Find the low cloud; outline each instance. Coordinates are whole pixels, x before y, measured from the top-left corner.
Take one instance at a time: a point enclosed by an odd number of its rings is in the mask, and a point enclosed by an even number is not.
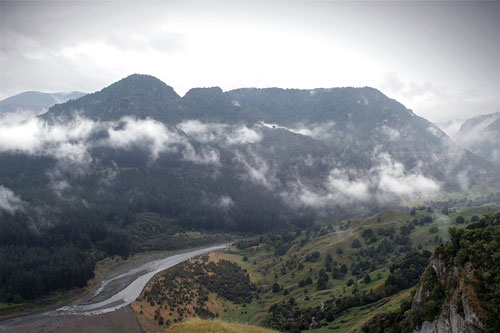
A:
[[[58,122],[49,123],[37,118],[26,120],[17,119],[0,122],[0,151],[13,151],[42,156],[51,156],[57,159],[61,165],[87,165],[93,161],[89,150],[94,147],[104,146],[119,149],[130,149],[138,147],[149,151],[151,159],[155,161],[161,153],[181,152],[184,160],[204,164],[219,164],[219,152],[211,147],[202,147],[197,151],[188,140],[192,138],[180,132],[175,128],[169,128],[162,123],[151,119],[139,120],[129,117],[125,117],[115,122],[95,122],[86,118],[76,117],[71,121],[62,123]],[[237,127],[232,130],[231,135],[220,135],[230,143],[257,140],[254,133],[245,127]]]
[[[197,164],[210,164],[219,165],[219,152],[213,148],[207,147],[202,147],[198,153],[193,147],[193,146],[188,143],[184,142],[184,148],[182,151],[182,155],[184,160]]]
[[[439,138],[445,138],[446,136],[446,134],[436,126],[432,125],[428,127],[427,126],[427,131],[431,133],[433,135]]]
[[[223,209],[226,210],[233,206],[234,204],[234,202],[231,197],[227,196],[221,196],[218,202],[218,206]]]
[[[63,124],[59,123],[49,124],[37,118],[32,118],[28,120],[17,120],[0,122],[0,151],[21,151],[29,154],[44,155],[49,155],[59,159],[63,159],[67,161],[85,163],[91,159],[84,141],[88,139],[96,125],[93,121],[83,118],[77,118],[72,121]]]
[[[440,189],[440,185],[432,179],[424,176],[417,170],[407,172],[403,164],[397,161],[392,160],[391,155],[384,153],[380,155],[379,164],[370,170],[374,184],[376,189],[375,194],[377,200],[382,203],[391,202],[401,200],[408,200],[420,196],[425,196],[437,193]]]
[[[444,93],[429,81],[421,82],[423,83],[409,82],[405,82],[401,80],[397,74],[391,72],[386,74],[382,80],[381,85],[381,89],[388,91],[395,94],[400,95],[407,98],[417,98],[426,95],[430,94],[435,95],[441,95]]]
[[[179,123],[176,127],[182,131],[187,135],[200,142],[205,143],[217,142],[227,145],[236,145],[261,142],[262,138],[262,134],[255,129],[248,128],[244,125],[230,125],[218,123],[203,123],[197,120],[189,120]]]
[[[18,210],[23,210],[26,204],[25,202],[12,191],[8,188],[1,185],[0,186],[0,210],[2,210],[6,211],[11,214]]]
[[[247,156],[243,155],[240,151],[235,151],[235,157],[236,161],[243,165],[246,170],[251,181],[256,184],[263,186],[269,190],[273,190],[278,183],[278,181],[275,175],[275,170],[269,166],[269,163],[260,156],[251,151],[247,151]]]
[[[390,141],[397,141],[400,137],[400,133],[398,129],[384,125],[379,128],[380,132],[387,136]]]
[[[323,124],[312,123],[307,125],[299,123],[294,125],[293,127],[287,127],[276,124],[261,122],[260,121],[260,125],[269,128],[277,129],[275,128],[284,129],[293,133],[299,134],[310,137],[317,140],[327,140],[332,137],[333,137],[335,124],[334,122],[327,122]]]
[[[454,137],[458,132],[465,121],[464,119],[454,119],[449,121],[436,123],[437,126],[450,137]]]
[[[334,168],[330,172],[325,182],[320,186],[306,185],[299,181],[288,185],[288,189],[281,194],[285,201],[294,207],[308,206],[316,208],[324,208],[338,206],[346,206],[356,204],[366,204],[372,202],[377,202],[383,204],[405,201],[420,196],[434,194],[440,191],[440,184],[434,180],[423,175],[417,170],[407,171],[402,163],[393,160],[389,154],[385,153],[376,154],[376,164],[369,171],[364,173],[359,170]]]
[[[115,148],[129,149],[135,146],[144,147],[150,150],[152,159],[156,159],[160,153],[165,151],[172,152],[177,151],[175,144],[184,143],[185,139],[178,134],[170,131],[161,123],[157,121],[149,119],[143,120],[138,120],[127,117],[121,120],[118,124],[108,129],[109,137],[105,144]]]
[[[498,138],[498,132],[493,132],[488,130],[488,127],[500,119],[500,112],[495,114],[487,115],[482,117],[483,119],[474,123],[471,125],[461,129],[459,134],[454,137],[455,141],[460,144],[466,148],[473,148],[475,145],[479,145],[487,142],[491,143],[495,143],[500,141]]]

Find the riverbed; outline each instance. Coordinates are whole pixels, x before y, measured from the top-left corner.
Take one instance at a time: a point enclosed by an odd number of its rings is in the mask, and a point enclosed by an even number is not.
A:
[[[63,317],[86,316],[94,316],[109,313],[124,308],[135,300],[140,294],[151,278],[156,274],[177,264],[194,257],[211,252],[226,248],[230,244],[222,244],[175,254],[162,258],[143,263],[124,272],[104,280],[94,290],[89,297],[83,298],[74,304],[68,305],[52,310],[18,317],[6,320],[0,322],[0,330],[17,331],[27,329],[26,325],[51,318],[55,319]]]

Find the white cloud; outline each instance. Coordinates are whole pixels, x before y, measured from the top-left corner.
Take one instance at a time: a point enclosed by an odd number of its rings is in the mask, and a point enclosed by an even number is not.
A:
[[[77,117],[71,121],[63,123],[49,123],[37,118],[19,121],[0,122],[0,151],[20,151],[28,154],[53,156],[63,165],[87,165],[93,161],[89,151],[92,147],[105,146],[122,149],[130,149],[136,147],[148,150],[152,160],[157,159],[160,154],[166,152],[181,152],[183,159],[194,163],[219,164],[219,152],[212,148],[203,146],[196,151],[189,141],[189,137],[185,136],[176,129],[170,129],[160,122],[150,119],[139,120],[129,117],[125,117],[116,122],[95,122],[86,118]],[[243,127],[237,127],[230,133],[220,137],[231,142],[242,142],[257,140],[254,132]],[[108,137],[100,139],[92,138],[95,132],[107,133]],[[192,133],[195,137],[197,133]]]
[[[327,187],[330,193],[336,193],[340,196],[342,196],[341,201],[347,201],[351,200],[364,202],[370,199],[369,186],[361,179],[352,179],[349,174],[349,173],[344,170],[336,169],[332,169],[328,178]]]
[[[59,123],[49,124],[37,118],[33,118],[26,120],[6,122],[0,122],[0,151],[21,151],[32,154],[49,155],[72,162],[81,163],[88,162],[90,158],[86,146],[83,142],[90,136],[96,125],[94,122],[88,119],[76,117],[78,118],[64,124]]]
[[[234,205],[234,202],[231,197],[227,196],[221,196],[218,202],[218,206],[222,208],[223,209],[227,209]]]
[[[20,198],[12,191],[6,187],[0,185],[0,210],[4,210],[10,213],[14,213],[17,210],[21,210],[25,207],[25,202]]]
[[[465,121],[464,119],[453,119],[448,121],[436,123],[437,126],[450,137],[454,137],[457,132],[458,132]]]
[[[373,154],[376,165],[366,173],[356,170],[347,170],[336,168],[331,170],[324,184],[319,187],[303,184],[300,180],[288,185],[288,190],[281,193],[285,201],[294,207],[307,206],[319,208],[378,202],[383,204],[399,202],[421,196],[437,193],[440,189],[439,183],[423,175],[417,170],[407,171],[402,163],[393,160],[389,154],[385,153]]]
[[[270,190],[274,189],[276,187],[277,181],[274,170],[270,168],[268,163],[263,158],[256,154],[250,151],[248,152],[249,160],[241,153],[239,151],[235,151],[235,159],[245,167],[247,171],[251,181],[257,184],[261,185]]]
[[[397,141],[400,137],[400,133],[398,129],[383,125],[384,126],[380,127],[380,131],[387,136],[390,141]]]
[[[437,193],[440,189],[440,185],[432,179],[424,176],[418,171],[407,172],[403,164],[393,160],[390,155],[385,152],[380,155],[380,160],[378,165],[371,169],[376,185],[376,199],[381,202],[391,201],[406,200],[419,196],[424,196]]]
[[[427,131],[428,131],[433,135],[440,138],[444,138],[445,136],[445,134],[437,127],[432,125],[428,127],[427,126]]]
[[[168,151],[177,151],[177,149],[174,145],[184,142],[184,139],[176,133],[168,130],[163,124],[157,121],[149,119],[143,120],[138,120],[128,117],[121,120],[118,124],[108,129],[109,138],[106,143],[108,145],[115,148],[123,148],[128,149],[134,146],[142,146],[146,147],[150,150],[152,158],[156,159],[161,152]]]
[[[182,155],[184,160],[197,164],[210,164],[219,165],[219,152],[216,150],[209,147],[202,147],[199,153],[188,143],[184,142],[184,148],[182,151]]]
[[[290,132],[310,137],[319,140],[326,140],[332,137],[334,133],[335,122],[327,122],[323,124],[318,124],[314,123],[306,125],[304,124],[296,124],[292,127],[287,127],[276,124],[261,122],[260,123],[261,126],[274,129],[284,129]]]
[[[218,123],[203,123],[197,120],[189,120],[179,123],[176,127],[189,136],[200,142],[206,143],[209,142],[216,142],[228,145],[235,145],[260,142],[262,139],[262,135],[257,130],[248,128],[244,125],[230,125]]]
[[[483,115],[484,119],[477,123],[475,123],[467,128],[463,129],[459,134],[454,137],[454,140],[458,143],[462,145],[466,148],[470,148],[477,144],[481,144],[485,142],[489,142],[494,143],[500,141],[497,136],[495,132],[491,132],[486,129],[492,124],[500,118],[500,112],[493,114],[484,116]]]

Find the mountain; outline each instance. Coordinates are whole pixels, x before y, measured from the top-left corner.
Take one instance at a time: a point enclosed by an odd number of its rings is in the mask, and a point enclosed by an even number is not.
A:
[[[500,112],[484,115],[471,118],[465,121],[453,138],[457,143],[465,148],[498,166],[500,166]]]
[[[142,119],[153,119],[173,127],[184,121],[193,120],[206,124],[244,125],[250,128],[261,127],[281,130],[273,135],[280,145],[270,145],[294,155],[298,140],[306,146],[311,139],[324,148],[321,154],[322,167],[329,169],[338,168],[342,169],[367,170],[376,167],[381,161],[373,156],[380,153],[387,153],[395,160],[403,164],[406,171],[414,170],[443,183],[445,188],[450,190],[493,181],[498,178],[498,169],[482,158],[476,156],[456,145],[448,136],[432,123],[416,115],[401,104],[387,97],[374,88],[341,88],[305,90],[272,88],[266,89],[246,88],[223,92],[219,87],[191,89],[182,99],[170,87],[154,77],[135,74],[121,80],[98,92],[52,107],[44,118],[72,117],[75,113],[95,121],[118,121],[126,116]],[[299,172],[305,171],[300,166],[284,164],[285,158],[271,161],[282,169],[298,168]],[[270,147],[256,141],[253,147],[263,152]],[[284,136],[296,136],[296,140],[288,141]],[[302,154],[301,159],[306,160],[308,154]]]
[[[53,105],[82,97],[85,93],[81,92],[55,93],[46,93],[35,91],[28,91],[7,98],[1,101],[0,102],[0,115],[3,116],[7,114],[23,113],[27,116],[35,116],[44,113]]]
[[[118,120],[126,116],[131,116],[141,119],[150,118],[162,121],[166,121],[180,118],[180,98],[173,89],[161,81],[151,76],[135,74],[119,81],[95,93],[88,94],[76,100],[69,101],[65,103],[53,106],[44,117],[53,119],[60,117],[70,118],[75,113],[93,120],[100,121]]]
[[[188,243],[199,245],[217,239],[217,235],[192,239],[184,233],[188,231],[262,233],[278,230],[296,230],[316,224],[370,215],[384,208],[394,208],[406,201],[446,191],[492,182],[499,178],[497,169],[487,161],[461,148],[434,125],[373,88],[343,88],[304,90],[271,88],[267,89],[239,89],[225,92],[216,87],[192,89],[181,98],[170,86],[151,76],[134,74],[97,92],[53,106],[43,115],[21,122],[0,124],[0,262],[4,263],[0,278],[0,300],[33,299],[59,288],[67,289],[85,284],[97,260],[112,255],[126,256],[140,251],[177,249]],[[69,267],[75,278],[64,280],[66,271],[60,267]],[[58,262],[51,270],[46,269],[45,262]]]

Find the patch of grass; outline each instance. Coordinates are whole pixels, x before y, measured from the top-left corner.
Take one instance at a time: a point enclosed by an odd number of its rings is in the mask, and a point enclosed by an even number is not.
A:
[[[346,313],[338,317],[326,326],[312,331],[313,332],[330,332],[334,329],[339,332],[357,332],[361,331],[361,327],[377,315],[382,313],[395,311],[399,309],[403,300],[409,298],[414,288],[411,288],[388,298],[385,298],[379,301],[366,306],[362,306],[349,309]]]
[[[246,325],[238,323],[225,322],[221,320],[204,320],[197,318],[184,322],[173,326],[168,330],[177,333],[247,333],[271,333],[276,331],[256,326]]]

